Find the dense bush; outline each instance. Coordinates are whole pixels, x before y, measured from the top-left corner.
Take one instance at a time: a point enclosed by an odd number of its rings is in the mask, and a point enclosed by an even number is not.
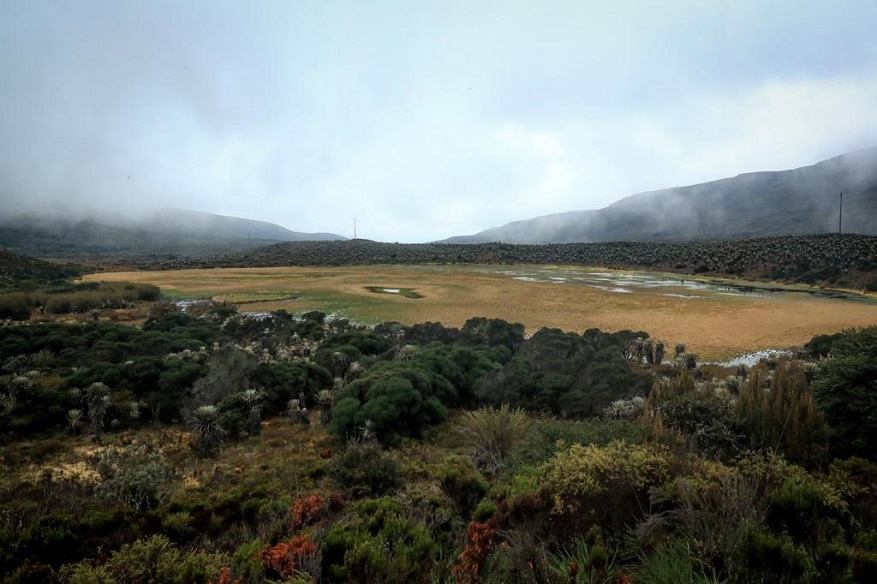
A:
[[[185,553],[172,544],[165,536],[157,535],[128,545],[113,553],[104,564],[96,564],[86,561],[65,568],[62,573],[65,580],[75,584],[106,584],[152,582],[161,582],[171,584],[204,584],[218,579],[222,567],[228,563],[228,558],[224,554],[199,551]]]
[[[824,416],[831,430],[830,447],[833,454],[838,457],[859,456],[877,461],[877,454],[873,446],[877,441],[877,363],[877,326],[858,330],[848,331],[832,344],[831,358],[819,364],[819,372],[813,388],[817,406]]]
[[[349,441],[342,452],[334,457],[327,467],[327,473],[341,488],[349,490],[353,497],[371,496],[383,494],[401,485],[401,470],[397,462],[385,453],[376,441],[368,439],[355,439]]]
[[[371,374],[354,382],[345,389],[346,397],[341,398],[333,409],[329,431],[343,437],[355,435],[360,429],[370,425],[380,440],[386,443],[393,443],[401,436],[420,436],[427,426],[444,421],[447,417],[447,410],[435,395],[430,380],[422,373],[408,368],[394,371]]]
[[[397,502],[389,498],[365,500],[353,507],[349,516],[336,524],[327,532],[320,546],[323,558],[323,581],[370,584],[374,582],[401,583],[430,581],[436,549],[436,544],[430,536],[427,527],[421,522],[405,517],[405,509]]]
[[[659,448],[645,445],[633,445],[617,441],[602,447],[592,445],[584,446],[575,444],[557,455],[547,463],[542,487],[552,496],[556,515],[569,517],[571,522],[580,522],[583,527],[598,525],[617,533],[643,514],[648,507],[649,489],[662,483],[670,476],[670,458],[667,452]]]
[[[498,406],[505,403],[530,410],[546,412],[565,418],[587,417],[597,415],[614,400],[647,394],[651,383],[649,375],[635,369],[623,355],[623,338],[598,335],[592,332],[580,335],[553,329],[542,329],[521,345],[512,358],[502,369],[487,375],[482,379],[476,391],[479,398],[487,403]]]
[[[147,509],[155,506],[171,494],[174,484],[174,474],[168,462],[160,451],[151,449],[145,443],[124,448],[113,447],[106,449],[95,457],[93,464],[101,478],[100,491],[109,497],[119,500],[137,510]]]
[[[34,307],[34,302],[30,295],[23,293],[7,293],[5,294],[0,294],[0,319],[9,319],[17,321],[24,321],[29,319]]]
[[[131,307],[136,301],[144,301],[151,302],[157,300],[160,294],[160,289],[156,286],[148,284],[117,282],[89,282],[46,290],[43,300],[46,312],[53,314],[80,313],[98,309]]]
[[[711,458],[730,459],[739,453],[743,437],[741,426],[732,403],[727,399],[708,392],[692,391],[672,398],[661,404],[662,421],[665,427],[677,430],[684,436],[692,450],[703,456]]]

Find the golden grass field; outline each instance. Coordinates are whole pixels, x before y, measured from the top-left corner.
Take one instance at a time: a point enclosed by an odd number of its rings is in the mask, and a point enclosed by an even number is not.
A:
[[[803,294],[730,295],[692,292],[687,299],[633,287],[628,294],[611,292],[582,285],[514,280],[504,273],[510,266],[384,266],[239,268],[135,272],[111,272],[88,275],[86,280],[147,282],[160,286],[164,294],[174,298],[211,298],[241,303],[241,310],[263,311],[285,309],[293,313],[315,309],[368,323],[396,320],[406,324],[431,321],[457,327],[475,315],[523,323],[530,332],[549,326],[579,333],[593,327],[609,331],[628,329],[641,330],[670,344],[682,342],[703,359],[719,359],[758,349],[799,347],[817,334],[833,333],[846,328],[877,324],[877,299],[847,300],[816,298]],[[369,291],[369,287],[410,290],[420,294],[422,299]],[[626,274],[603,269],[599,272]]]

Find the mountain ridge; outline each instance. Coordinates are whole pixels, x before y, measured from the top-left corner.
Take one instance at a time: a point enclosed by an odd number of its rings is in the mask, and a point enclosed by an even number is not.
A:
[[[877,146],[833,157],[810,165],[782,171],[754,171],[703,183],[641,192],[626,197],[601,209],[569,211],[514,221],[473,234],[448,238],[445,243],[503,242],[528,244],[654,240],[681,241],[837,232],[840,192],[844,193],[844,232],[877,235]]]
[[[184,209],[164,208],[150,213],[140,219],[108,214],[74,217],[46,214],[24,214],[0,220],[0,246],[28,255],[64,257],[82,255],[139,255],[155,253],[173,253],[199,255],[237,251],[256,246],[289,241],[322,241],[347,239],[337,234],[297,232],[269,222]]]

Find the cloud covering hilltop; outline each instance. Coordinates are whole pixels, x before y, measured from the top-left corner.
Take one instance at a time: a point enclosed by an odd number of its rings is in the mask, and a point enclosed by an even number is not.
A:
[[[865,1],[693,0],[586,2],[505,0],[421,2],[238,2],[223,0],[77,1],[5,0],[0,25],[0,215],[51,209],[81,215],[100,210],[134,213],[170,206],[273,222],[296,231],[352,234],[353,218],[358,219],[358,236],[385,241],[431,241],[520,219],[577,209],[599,209],[627,194],[675,185],[694,184],[757,169],[790,169],[877,143],[877,3]]]
[[[449,238],[448,242],[472,242],[543,243],[706,239],[837,232],[840,227],[847,233],[877,235],[877,146],[832,158],[814,165],[786,171],[749,173],[730,178],[694,185],[636,194],[599,210],[567,212],[517,221],[472,235]],[[843,193],[843,222],[840,226],[840,193]]]

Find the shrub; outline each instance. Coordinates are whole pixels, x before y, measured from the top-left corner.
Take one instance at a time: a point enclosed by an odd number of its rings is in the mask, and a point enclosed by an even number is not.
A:
[[[33,302],[29,295],[22,293],[10,293],[6,294],[0,294],[0,319],[8,319],[20,321],[29,320],[33,309]]]
[[[635,582],[640,582],[644,584],[707,584],[712,581],[697,566],[697,561],[687,540],[679,540],[661,547],[642,558],[641,564],[631,572]]]
[[[668,453],[658,447],[646,445],[632,445],[617,440],[604,447],[575,445],[557,455],[547,463],[542,487],[554,498],[554,513],[564,516],[577,517],[590,523],[596,523],[609,528],[621,528],[633,517],[644,514],[648,504],[648,489],[664,481],[669,476],[670,464]]]
[[[636,534],[643,541],[659,542],[667,536],[679,538],[685,542],[687,559],[695,558],[701,563],[733,570],[743,562],[741,550],[750,528],[764,526],[767,503],[759,478],[745,475],[718,463],[704,463],[697,466],[692,476],[678,478],[660,487],[653,488],[650,494],[651,505],[662,511],[650,514],[637,528]],[[669,556],[656,558],[659,564],[673,559],[679,550],[668,550]]]
[[[457,511],[461,517],[468,518],[475,507],[487,493],[488,485],[482,476],[474,469],[467,465],[455,465],[445,469],[441,480],[443,489],[448,496],[452,500]]]
[[[341,453],[333,458],[327,467],[327,472],[330,477],[343,488],[349,489],[354,497],[358,497],[382,494],[401,485],[400,468],[397,462],[383,452],[380,444],[373,440],[356,439],[349,442]]]
[[[811,549],[816,549],[822,544],[843,537],[843,531],[839,523],[847,517],[846,504],[836,498],[836,492],[813,480],[803,480],[791,478],[786,480],[780,488],[771,493],[769,511],[767,516],[768,524],[775,532],[788,532],[796,541],[806,544]]]
[[[289,509],[288,514],[289,528],[291,532],[295,532],[301,528],[315,523],[332,512],[343,508],[346,503],[343,497],[337,494],[331,494],[329,498],[317,493],[313,494],[302,496],[293,501]]]
[[[821,363],[819,373],[813,387],[817,406],[824,414],[831,431],[830,446],[836,457],[860,456],[871,459],[877,458],[877,451],[872,447],[877,441],[877,402],[873,399],[877,388],[877,325],[860,330],[846,331],[843,337],[833,342],[831,358]]]
[[[305,567],[312,560],[317,559],[318,549],[310,540],[308,535],[294,536],[289,542],[280,542],[261,551],[259,555],[266,573],[270,577],[279,577],[286,580]],[[315,564],[319,566],[319,560]]]
[[[471,521],[467,528],[465,549],[460,553],[452,570],[455,581],[460,582],[476,582],[483,573],[486,559],[493,550],[497,542],[497,536],[494,519],[490,519],[485,522]]]
[[[357,505],[347,519],[334,524],[325,535],[320,546],[323,557],[323,581],[364,583],[381,582],[393,583],[428,582],[434,563],[436,545],[430,536],[427,527],[421,522],[403,516],[403,507],[397,502],[388,498],[366,500]]]
[[[439,385],[453,389],[445,377],[414,368],[389,364],[375,367],[366,375],[348,385],[344,390],[346,396],[339,400],[332,411],[332,420],[328,428],[328,432],[344,437],[353,435],[369,421],[378,439],[385,443],[394,443],[401,436],[420,436],[424,428],[447,419],[447,410],[435,393]]]
[[[647,394],[650,378],[624,358],[622,349],[623,339],[588,331],[582,336],[553,329],[542,329],[521,345],[513,357],[502,369],[486,374],[477,385],[476,394],[482,401],[498,406],[505,403],[530,410],[549,412],[560,417],[571,418],[598,415],[615,400]]]
[[[739,424],[731,402],[715,395],[704,394],[698,391],[693,391],[671,398],[661,405],[660,412],[664,426],[680,431],[685,437],[690,447],[696,452],[704,456],[712,458],[728,459],[736,455],[739,451],[742,436],[739,429]]]
[[[224,565],[228,565],[228,558],[223,554],[200,551],[184,553],[177,548],[163,535],[157,535],[124,546],[113,554],[103,565],[95,565],[85,561],[64,567],[61,573],[64,580],[76,584],[105,584],[145,582],[161,582],[171,584],[205,583],[209,580],[218,578]]]
[[[141,444],[122,448],[109,448],[100,453],[92,463],[102,478],[100,488],[105,494],[123,501],[132,508],[140,510],[152,507],[170,495],[173,485],[174,475],[163,454],[159,451],[150,449],[145,445]]]
[[[497,506],[493,501],[487,500],[481,500],[473,512],[472,515],[473,520],[477,522],[484,522],[497,514]]]
[[[877,553],[870,551],[855,550],[853,554],[852,559],[852,573],[855,582],[873,582],[877,581]]]
[[[804,581],[813,573],[813,567],[807,554],[804,550],[794,544],[788,536],[778,536],[768,532],[750,530],[744,544],[745,563],[740,566],[745,575],[747,581],[799,582]]]
[[[642,425],[626,420],[606,420],[592,418],[583,420],[536,419],[527,435],[512,456],[509,465],[538,465],[548,460],[557,453],[573,444],[593,444],[604,446],[614,441],[619,440],[629,443],[642,443],[647,436],[647,431]]]
[[[155,285],[144,283],[136,283],[132,284],[126,284],[123,288],[127,291],[133,291],[134,296],[137,300],[148,301],[156,301],[159,297],[161,292],[159,287]]]

